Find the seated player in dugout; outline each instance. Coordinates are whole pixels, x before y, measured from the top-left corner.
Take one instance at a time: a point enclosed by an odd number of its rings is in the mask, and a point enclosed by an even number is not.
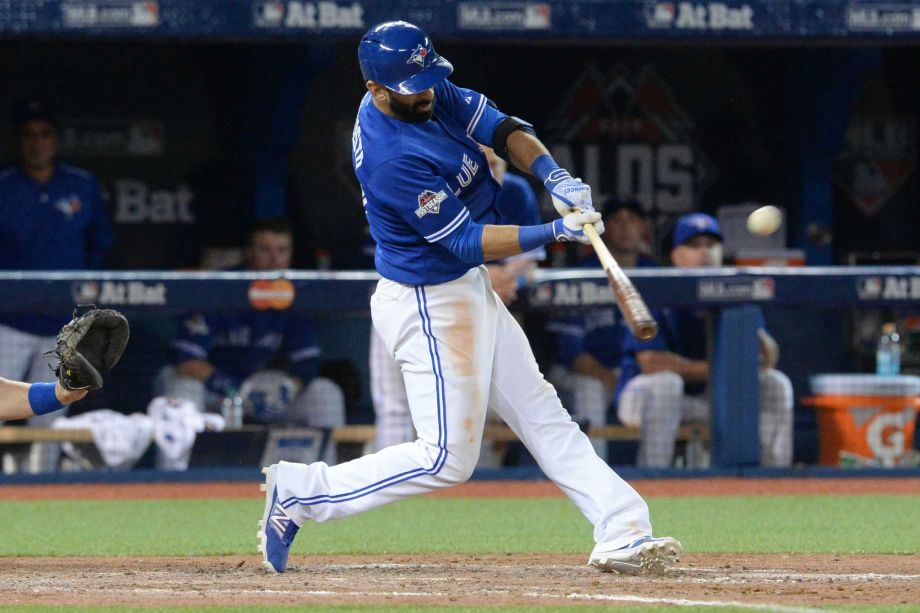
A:
[[[641,428],[637,465],[649,467],[669,467],[673,463],[677,433],[680,423],[708,423],[711,410],[706,387],[710,372],[707,351],[707,329],[704,308],[663,308],[654,314],[660,329],[655,339],[642,343],[631,334],[627,335],[620,377],[616,393],[618,416],[622,423]],[[761,314],[761,324],[758,331],[761,368],[759,373],[760,389],[759,435],[762,466],[787,467],[792,463],[793,405],[792,387],[788,376],[776,369],[780,349],[767,331]],[[671,256],[673,265],[680,268],[713,267],[722,265],[722,236],[717,219],[702,212],[680,216],[673,230]],[[705,464],[704,453],[697,442],[688,445],[688,465]]]
[[[175,363],[160,372],[154,387],[157,395],[190,399],[203,411],[217,411],[224,399],[241,395],[246,413],[244,419],[250,423],[267,423],[332,429],[345,423],[345,403],[342,391],[335,382],[317,375],[321,365],[321,355],[316,326],[312,320],[300,313],[277,309],[232,311],[191,314],[182,321],[179,331],[172,343]],[[293,228],[286,219],[271,219],[257,222],[249,232],[245,255],[245,271],[274,271],[290,268],[293,249]]]
[[[559,314],[548,322],[547,330],[555,335],[557,362],[549,369],[550,381],[569,398],[568,406],[574,419],[585,429],[606,424],[619,378],[623,347],[629,332],[620,310],[613,304]],[[622,268],[653,267],[659,264],[645,253],[648,230],[646,217],[641,205],[635,198],[614,198],[607,200],[602,207],[606,231],[601,238]],[[579,261],[575,267],[595,270],[602,268],[597,254],[592,249],[590,254]],[[607,441],[601,438],[592,438],[592,444],[600,457],[607,459]]]

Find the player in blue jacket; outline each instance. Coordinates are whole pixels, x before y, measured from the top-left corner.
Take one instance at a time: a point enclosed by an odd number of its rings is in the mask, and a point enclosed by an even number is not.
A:
[[[13,118],[18,162],[0,173],[0,270],[73,270],[100,269],[106,251],[112,242],[112,230],[96,179],[85,170],[56,161],[58,146],[58,123],[48,104],[39,100],[27,100],[16,105]],[[56,334],[67,320],[50,315],[4,313],[0,317],[0,377],[31,382],[44,380],[49,371],[42,354],[54,348]],[[30,471],[45,471],[55,467],[59,453],[57,444],[41,443],[32,446],[29,459]],[[62,415],[63,410],[30,418],[29,425],[43,426]]]
[[[684,307],[663,309],[654,314],[660,330],[655,339],[643,343],[630,334],[627,338],[617,392],[617,410],[621,422],[641,428],[640,445],[637,462],[640,466],[667,467],[672,464],[677,432],[681,422],[703,422],[709,419],[710,405],[704,393],[709,376],[705,310]],[[778,358],[778,345],[768,333],[762,317],[758,331],[761,364],[759,429],[762,465],[780,467],[792,465],[792,387],[788,377],[775,368]],[[717,219],[702,212],[679,217],[673,232],[672,262],[679,268],[720,266],[722,262],[722,236]],[[688,464],[698,464],[701,450],[690,445]]]
[[[266,567],[276,572],[285,571],[293,538],[304,523],[345,517],[414,495],[462,483],[470,477],[479,457],[487,408],[491,408],[516,432],[548,476],[565,491],[593,525],[596,544],[588,562],[602,570],[626,572],[661,571],[672,565],[682,550],[675,538],[653,538],[646,502],[602,460],[562,406],[553,387],[541,376],[526,336],[491,287],[484,263],[535,249],[554,240],[588,241],[583,228],[588,223],[603,231],[600,215],[592,210],[590,188],[557,166],[528,123],[502,113],[482,94],[447,81],[453,66],[436,52],[426,33],[407,22],[386,22],[366,32],[357,54],[368,91],[360,104],[352,138],[353,165],[364,196],[364,207],[376,245],[375,264],[382,278],[371,300],[373,324],[402,371],[418,439],[340,465],[280,463],[266,468],[266,501],[259,534]],[[505,226],[497,202],[499,187],[489,173],[479,143],[488,146],[543,183],[563,217],[545,225]]]

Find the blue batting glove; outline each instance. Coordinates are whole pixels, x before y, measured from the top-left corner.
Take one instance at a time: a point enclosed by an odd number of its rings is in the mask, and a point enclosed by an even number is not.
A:
[[[592,224],[600,235],[604,232],[604,225],[600,213],[593,212],[574,212],[552,222],[554,238],[558,242],[568,242],[575,241],[586,244],[590,244],[590,240],[584,232],[584,225]]]

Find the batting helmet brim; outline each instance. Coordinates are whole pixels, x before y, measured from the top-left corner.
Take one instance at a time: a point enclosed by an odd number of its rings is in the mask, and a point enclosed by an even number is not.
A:
[[[448,77],[453,71],[453,67],[451,63],[443,57],[439,56],[432,64],[416,74],[405,80],[398,83],[395,88],[389,88],[401,94],[413,95],[424,91],[436,85]]]

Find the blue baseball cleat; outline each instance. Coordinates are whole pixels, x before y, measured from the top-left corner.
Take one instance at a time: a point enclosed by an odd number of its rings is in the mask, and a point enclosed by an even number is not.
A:
[[[265,484],[261,486],[266,495],[265,505],[262,520],[258,522],[259,528],[257,535],[259,539],[259,550],[263,555],[263,566],[268,570],[275,573],[282,573],[286,570],[292,542],[299,529],[277,500],[277,489],[275,485],[276,473],[278,465],[274,464],[268,467],[263,468],[262,472],[266,475]]]
[[[666,573],[679,559],[682,554],[682,547],[679,541],[671,537],[655,538],[651,536],[645,536],[626,546],[616,549],[606,549],[603,543],[597,544],[589,559],[589,565],[594,567],[604,572],[614,572],[633,575],[647,574],[652,575],[661,575]]]

